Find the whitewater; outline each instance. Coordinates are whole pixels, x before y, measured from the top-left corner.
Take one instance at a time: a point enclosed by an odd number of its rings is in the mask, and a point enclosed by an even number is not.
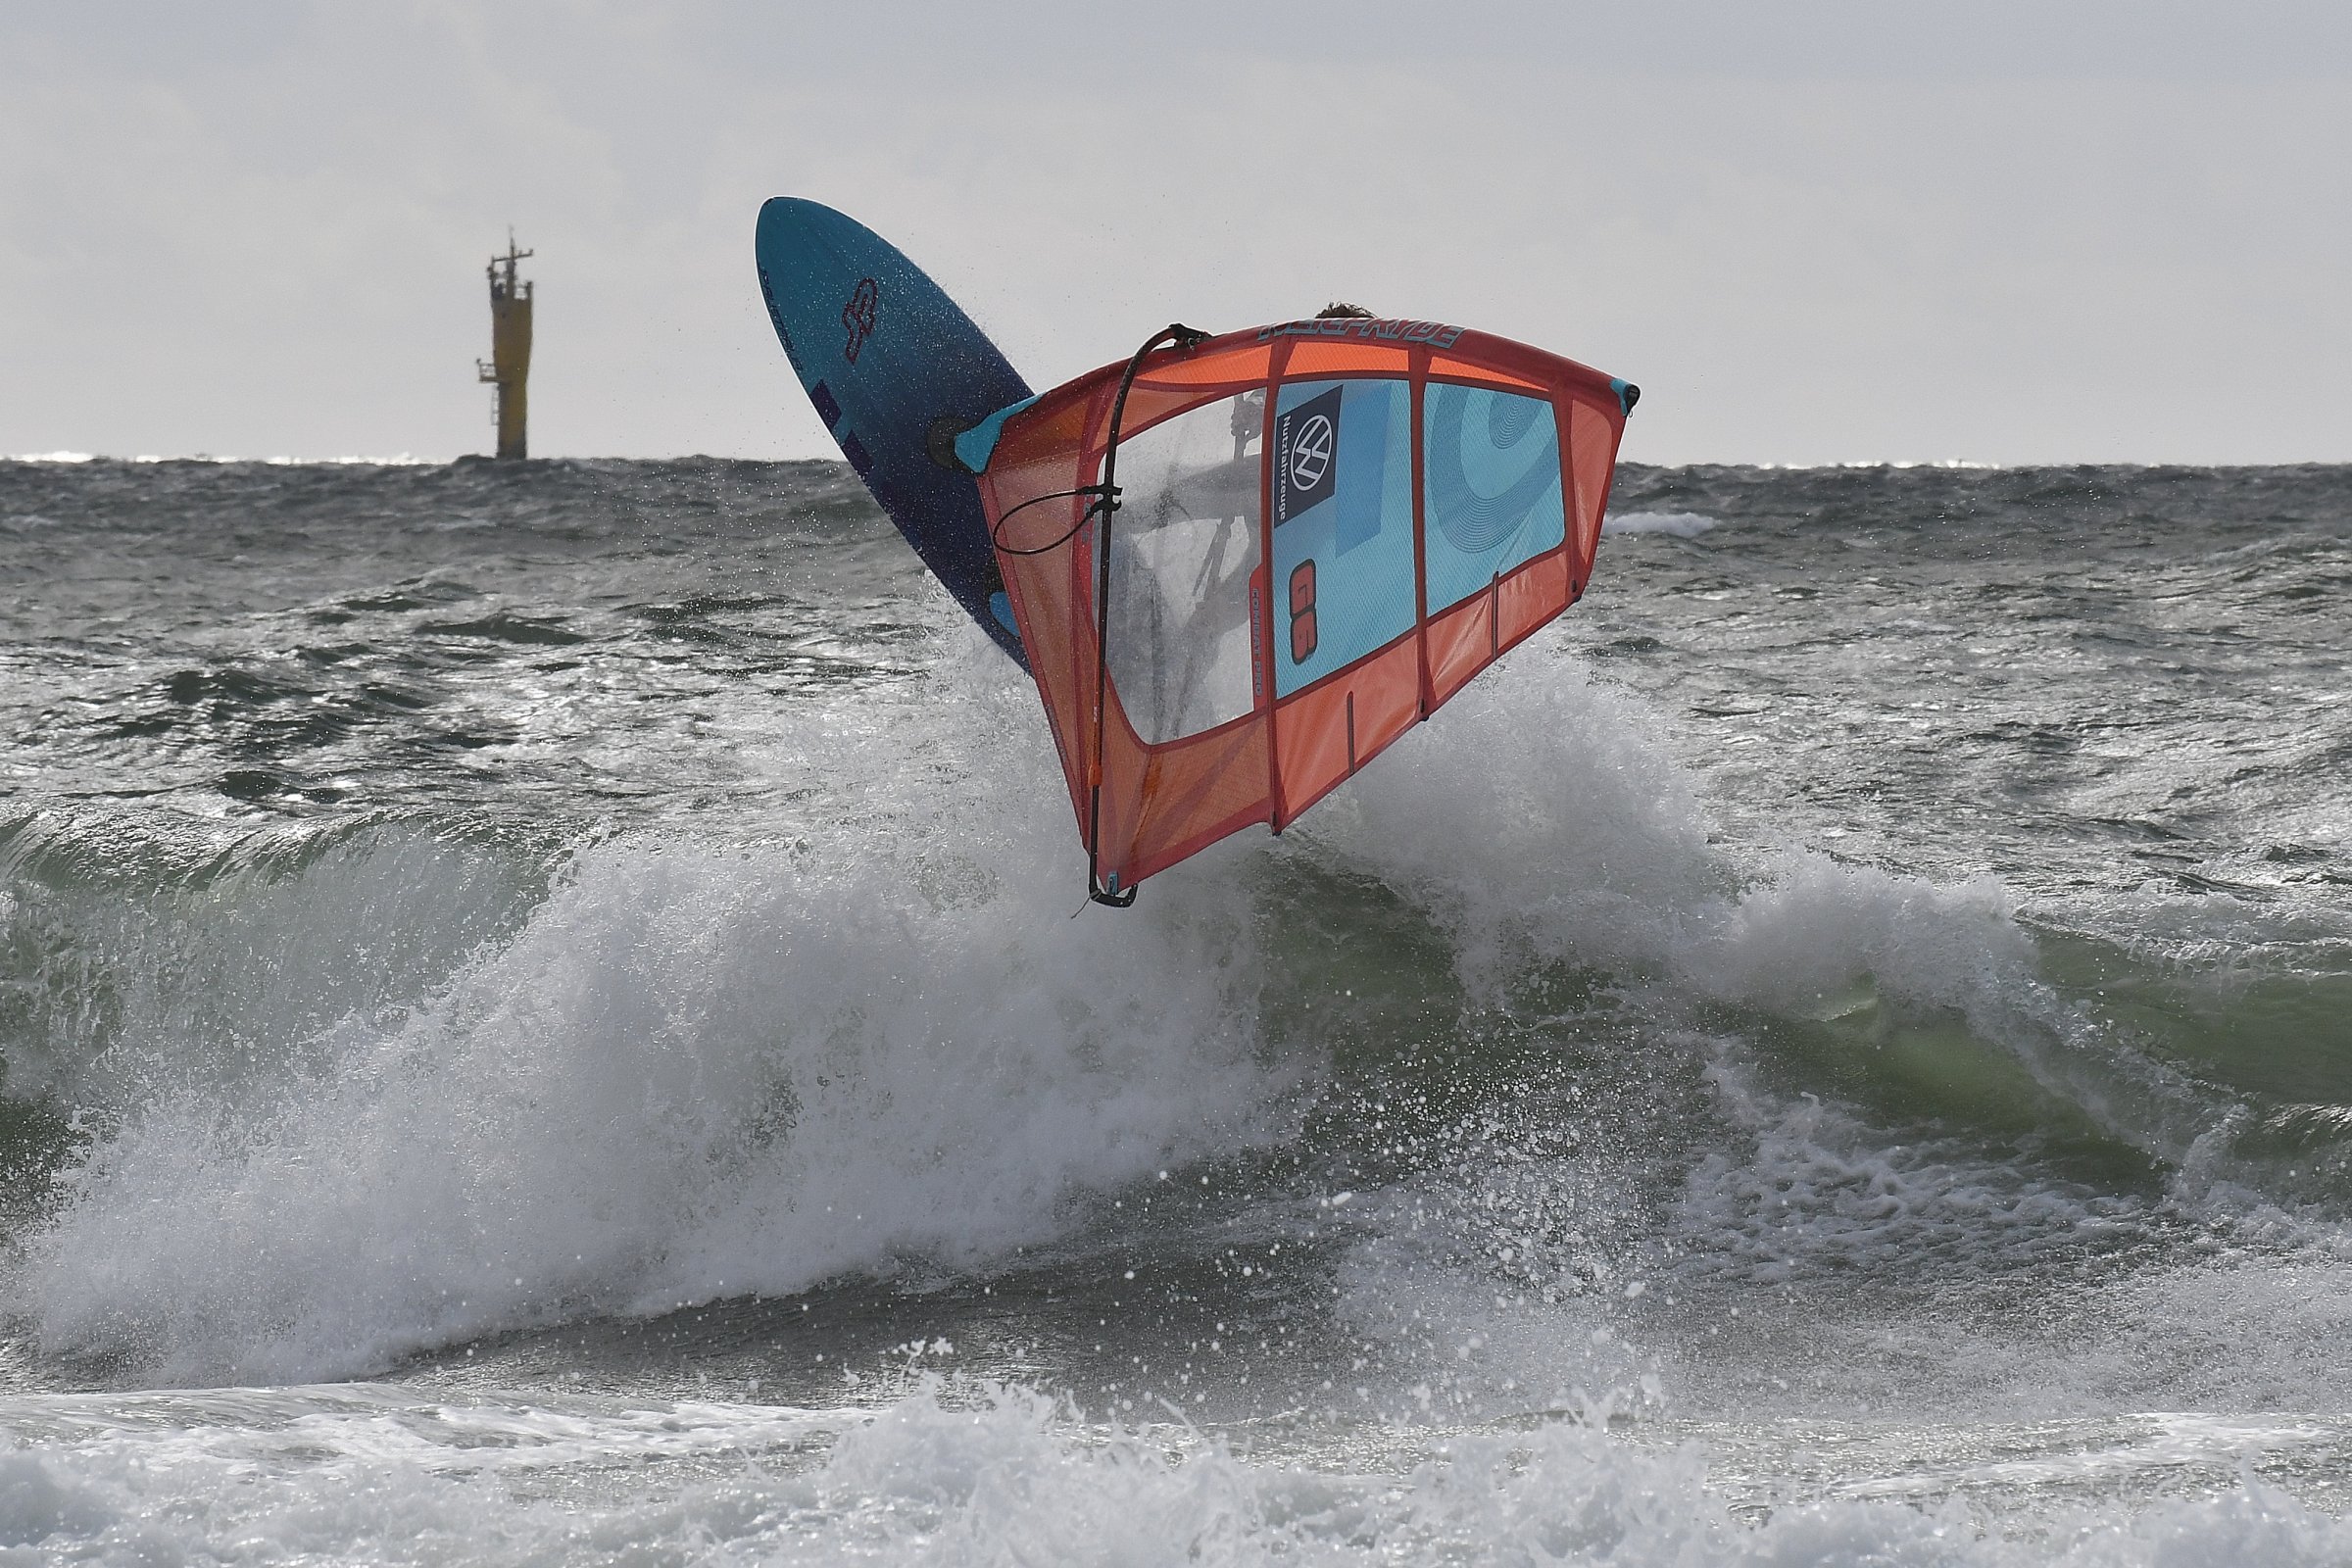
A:
[[[2318,1564],[2352,1560],[2352,721],[2341,601],[2352,584],[2352,468],[1624,468],[1589,595],[1278,839],[1252,829],[1150,881],[1132,911],[1083,907],[1085,864],[1034,688],[941,594],[839,464],[115,461],[0,460],[0,1563],[937,1563]]]

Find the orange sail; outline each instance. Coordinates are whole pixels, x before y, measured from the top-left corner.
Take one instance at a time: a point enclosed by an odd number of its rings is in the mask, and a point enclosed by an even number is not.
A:
[[[956,439],[956,456],[976,473],[1012,608],[1055,740],[1099,898],[1124,903],[1140,881],[1252,822],[1280,830],[1580,596],[1589,579],[1624,421],[1639,390],[1584,366],[1505,339],[1436,322],[1345,318],[1293,322],[1211,337],[1189,332],[1002,412]]]

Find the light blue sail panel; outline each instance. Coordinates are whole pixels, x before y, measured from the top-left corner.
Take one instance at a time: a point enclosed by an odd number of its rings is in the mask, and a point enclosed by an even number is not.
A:
[[[1410,387],[1402,378],[1287,383],[1282,386],[1276,412],[1273,551],[1274,662],[1277,697],[1286,697],[1411,631],[1416,619],[1411,479]]]
[[[1425,389],[1424,435],[1427,605],[1432,615],[1491,586],[1494,579],[1564,542],[1563,487],[1554,410],[1548,400],[1432,382]]]

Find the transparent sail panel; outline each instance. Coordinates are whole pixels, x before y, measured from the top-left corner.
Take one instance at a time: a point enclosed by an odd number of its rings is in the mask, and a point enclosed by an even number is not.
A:
[[[1111,526],[1108,669],[1120,701],[1144,742],[1157,744],[1203,731],[1248,713],[1253,706],[1249,582],[1258,561],[1263,393],[1251,393],[1201,407],[1121,440],[1116,470],[1122,504]]]

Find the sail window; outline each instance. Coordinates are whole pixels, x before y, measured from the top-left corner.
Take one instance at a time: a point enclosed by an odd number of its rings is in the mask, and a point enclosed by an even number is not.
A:
[[[1111,527],[1108,662],[1111,682],[1130,721],[1146,744],[1161,744],[1205,730],[1250,712],[1254,701],[1249,583],[1258,564],[1264,394],[1256,391],[1194,409],[1122,439],[1115,474],[1123,496]]]

